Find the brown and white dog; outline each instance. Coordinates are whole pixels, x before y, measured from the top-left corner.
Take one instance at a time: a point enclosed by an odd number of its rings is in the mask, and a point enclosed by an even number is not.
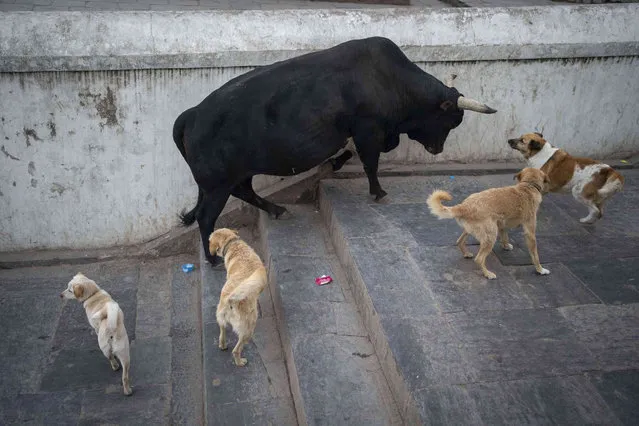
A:
[[[128,396],[132,394],[129,379],[130,357],[129,340],[124,323],[124,314],[119,306],[106,291],[100,288],[95,282],[78,272],[68,284],[67,289],[61,293],[60,297],[68,299],[75,299],[83,303],[88,321],[97,334],[99,346],[104,355],[108,359],[113,370],[117,371],[120,367],[118,360],[122,365],[122,379],[123,393]]]
[[[223,258],[227,273],[226,281],[222,289],[216,313],[217,321],[220,328],[219,347],[222,351],[227,349],[226,336],[226,327],[229,323],[238,336],[238,341],[232,352],[234,362],[236,366],[243,366],[247,364],[247,359],[241,357],[242,348],[253,336],[258,316],[258,298],[267,284],[267,275],[266,270],[260,258],[250,246],[240,239],[236,231],[225,228],[221,228],[213,232],[209,238],[209,245],[210,253],[215,254]]]
[[[427,199],[427,203],[432,214],[441,219],[447,219],[454,218],[464,230],[456,243],[465,258],[472,258],[473,254],[468,250],[465,243],[469,234],[474,236],[481,244],[475,260],[481,269],[484,276],[489,279],[493,279],[497,276],[486,268],[486,259],[492,250],[498,234],[503,250],[512,250],[513,246],[509,243],[508,230],[519,226],[523,227],[525,239],[534,266],[537,272],[542,275],[548,275],[549,271],[541,266],[538,255],[536,239],[536,231],[537,213],[547,181],[546,175],[542,171],[532,168],[525,168],[514,177],[520,182],[511,186],[490,189],[472,194],[461,203],[454,206],[444,206],[441,201],[453,199],[450,194],[441,190],[434,191]]]
[[[563,150],[554,147],[546,141],[541,133],[527,133],[516,139],[509,139],[508,143],[512,148],[521,152],[527,160],[528,166],[544,171],[549,178],[550,184],[548,188],[550,192],[571,192],[574,198],[589,209],[589,214],[579,220],[582,223],[592,224],[603,216],[603,203],[614,194],[622,190],[624,182],[624,177],[608,165],[588,158],[573,157]]]

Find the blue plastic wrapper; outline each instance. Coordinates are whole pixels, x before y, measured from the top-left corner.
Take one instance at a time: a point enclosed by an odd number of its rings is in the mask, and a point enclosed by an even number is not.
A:
[[[194,269],[194,264],[193,264],[187,263],[189,264],[183,264],[181,267],[183,271],[183,272],[188,273],[193,271]]]

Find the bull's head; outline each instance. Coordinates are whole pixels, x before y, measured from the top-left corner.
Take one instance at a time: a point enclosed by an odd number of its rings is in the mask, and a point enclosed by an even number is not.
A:
[[[449,78],[446,83],[447,88],[444,92],[444,97],[439,99],[439,104],[425,114],[423,112],[402,125],[403,130],[402,133],[406,133],[410,138],[419,142],[425,147],[428,152],[434,155],[441,153],[443,150],[444,144],[450,131],[458,126],[463,121],[464,110],[468,110],[488,114],[496,113],[496,110],[478,101],[464,97],[451,85],[457,76],[453,74]]]

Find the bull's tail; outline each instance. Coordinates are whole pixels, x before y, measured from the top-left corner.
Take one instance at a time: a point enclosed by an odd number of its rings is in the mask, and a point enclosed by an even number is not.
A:
[[[112,301],[107,304],[106,309],[106,326],[107,334],[111,339],[117,329],[119,312],[120,310],[119,305],[114,301]]]
[[[187,212],[183,211],[178,215],[183,225],[184,226],[188,226],[194,223],[197,217],[197,215],[202,206],[203,200],[203,194],[202,190],[198,188],[198,199],[195,207],[191,210]]]
[[[253,273],[232,292],[229,296],[228,301],[231,306],[235,306],[251,296],[257,297],[262,291],[266,285],[267,279],[266,272],[262,267]]]
[[[452,196],[448,192],[440,190],[436,190],[427,198],[427,204],[432,214],[440,219],[447,219],[454,218],[455,216],[451,208],[443,205],[442,202],[443,200],[448,201],[452,200]]]

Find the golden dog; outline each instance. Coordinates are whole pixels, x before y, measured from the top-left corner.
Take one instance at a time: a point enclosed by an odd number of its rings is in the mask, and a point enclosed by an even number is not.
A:
[[[460,204],[449,207],[442,205],[442,200],[452,200],[451,195],[445,191],[437,190],[430,195],[427,201],[431,213],[441,219],[454,218],[464,230],[456,243],[465,258],[473,258],[472,253],[468,251],[465,242],[469,234],[474,236],[481,244],[475,261],[480,267],[485,277],[492,280],[497,276],[487,269],[485,264],[487,256],[491,252],[498,234],[503,249],[511,251],[513,247],[509,242],[507,230],[522,225],[524,230],[525,238],[533,263],[537,272],[543,275],[549,274],[548,270],[542,267],[539,261],[535,236],[537,211],[542,199],[542,193],[548,181],[547,176],[542,171],[531,168],[525,168],[514,177],[519,181],[516,185],[506,187],[494,188],[470,195]]]
[[[122,365],[122,379],[123,393],[128,396],[132,394],[129,379],[130,357],[129,340],[124,323],[124,314],[119,306],[106,291],[100,288],[95,282],[78,272],[68,284],[67,289],[61,293],[60,297],[68,299],[75,299],[83,303],[88,321],[97,334],[99,346],[104,355],[108,359],[113,370],[117,371],[120,367],[118,360]]]
[[[244,366],[247,362],[246,358],[241,357],[243,346],[250,340],[253,335],[258,316],[258,298],[267,284],[267,275],[266,270],[260,258],[250,246],[240,239],[236,231],[225,228],[214,231],[209,238],[209,245],[210,253],[214,253],[223,258],[227,273],[227,278],[222,290],[216,313],[217,321],[220,327],[219,346],[221,350],[227,350],[226,335],[226,327],[229,323],[238,337],[238,341],[232,352],[234,362],[236,366]]]

